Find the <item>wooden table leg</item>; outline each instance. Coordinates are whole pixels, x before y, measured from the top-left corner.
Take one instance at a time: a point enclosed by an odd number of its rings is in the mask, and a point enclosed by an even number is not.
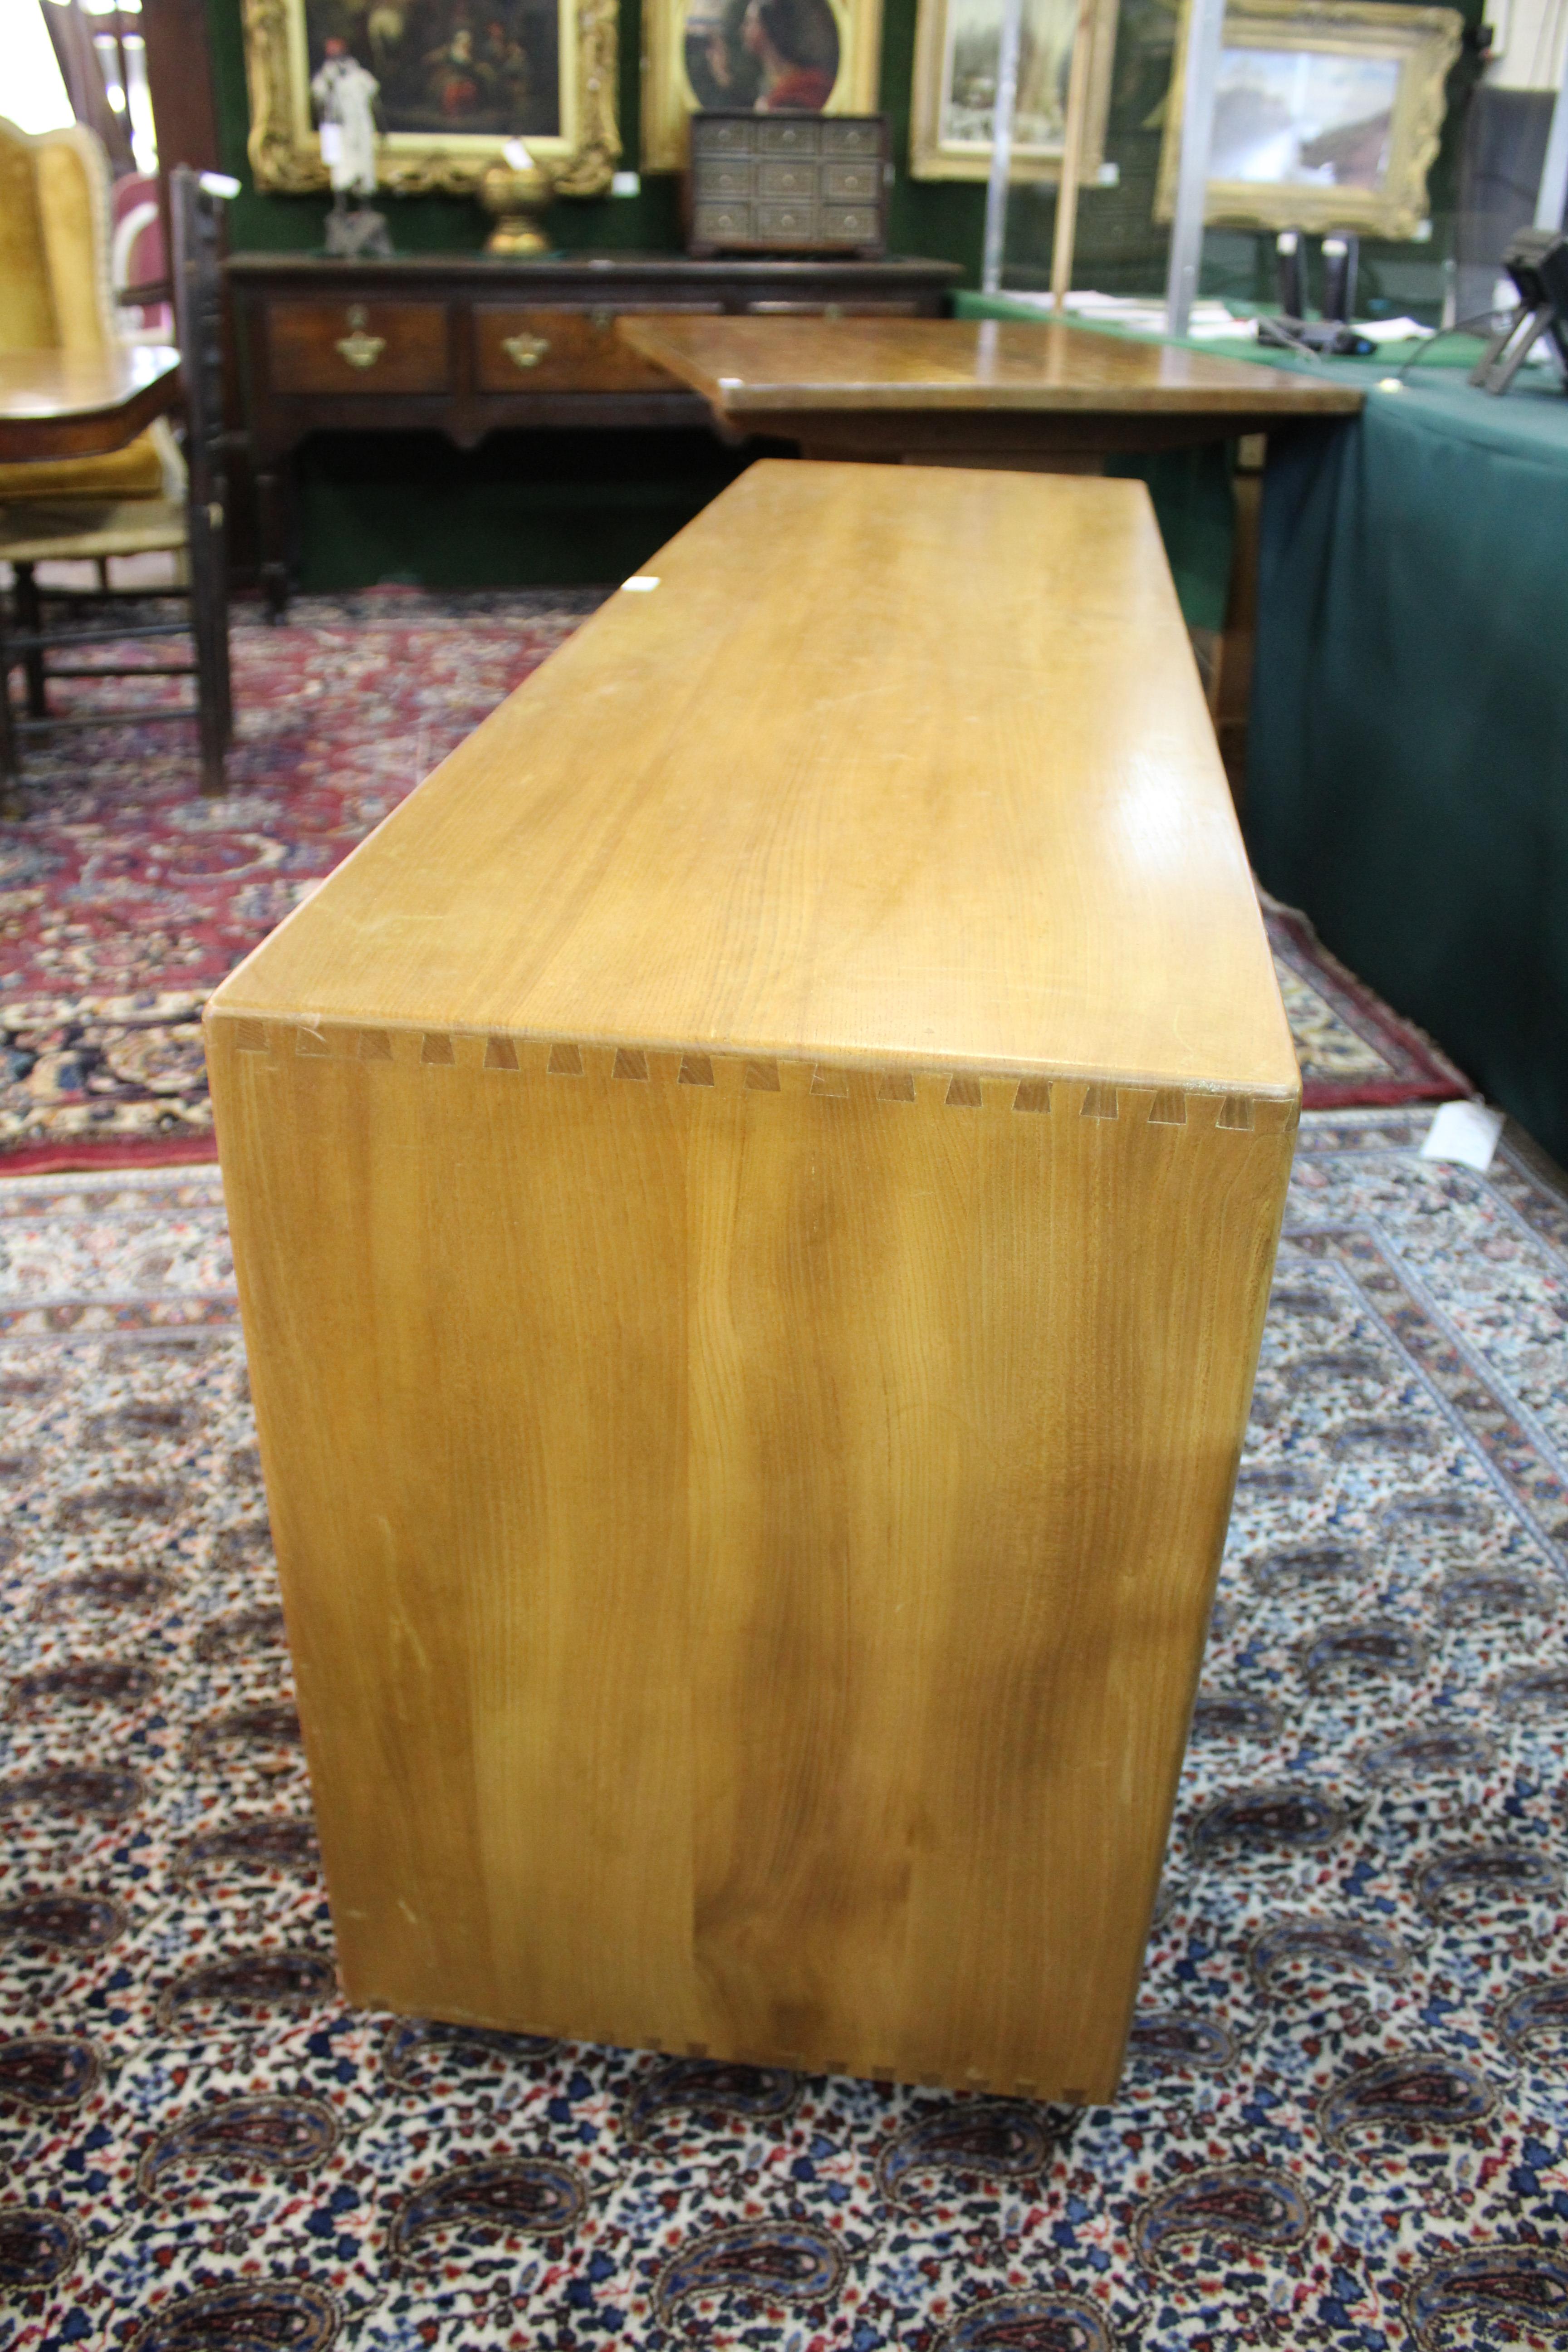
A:
[[[1257,626],[1258,575],[1262,478],[1267,453],[1267,436],[1251,434],[1238,441],[1233,478],[1234,528],[1232,562],[1224,629],[1215,643],[1208,698],[1218,742],[1237,813],[1245,808],[1247,735]]]
[[[269,622],[279,625],[286,620],[289,589],[289,499],[285,469],[289,462],[287,457],[269,456],[256,475],[260,556],[259,575]]]
[[[805,458],[822,461],[948,467],[961,469],[1100,476],[1104,473],[1105,453],[1097,450],[1046,449],[1028,451],[997,450],[990,446],[927,447],[889,445],[860,447],[832,441],[825,443],[802,442],[799,454]]]

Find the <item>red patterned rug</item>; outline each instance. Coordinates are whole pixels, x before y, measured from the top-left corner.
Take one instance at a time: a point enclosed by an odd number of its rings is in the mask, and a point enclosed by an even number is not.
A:
[[[1265,924],[1303,1079],[1306,1109],[1381,1107],[1468,1097],[1474,1091],[1468,1080],[1422,1030],[1397,1014],[1323,946],[1307,916],[1258,890]]]
[[[447,595],[384,587],[351,597],[299,599],[290,626],[269,629],[256,608],[237,608],[233,635],[237,732],[225,801],[199,798],[193,730],[152,725],[66,735],[29,758],[26,818],[0,828],[0,1166],[13,1173],[214,1158],[199,1014],[209,990],[404,796],[563,640],[600,599],[597,591]],[[1310,1108],[1393,1104],[1468,1093],[1465,1080],[1430,1045],[1325,954],[1303,917],[1268,902],[1265,910]]]

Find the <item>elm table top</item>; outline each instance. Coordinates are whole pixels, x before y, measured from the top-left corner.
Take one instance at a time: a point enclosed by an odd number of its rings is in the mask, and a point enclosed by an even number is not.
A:
[[[118,346],[102,353],[70,353],[56,349],[0,352],[0,462],[11,463],[100,456],[125,446],[158,416],[175,406],[179,394],[179,352],[164,345]]]
[[[583,626],[216,993],[211,1015],[580,1041],[874,1067],[1039,1073],[1293,1098],[1300,1083],[1237,824],[1151,505],[1138,483],[780,460],[754,464]]]
[[[632,347],[703,394],[724,422],[761,426],[778,413],[931,410],[1037,414],[1205,415],[1224,420],[1227,432],[1267,429],[1270,419],[1356,414],[1364,398],[1361,389],[1162,344],[1105,335],[1063,322],[684,316],[619,320],[617,331]]]

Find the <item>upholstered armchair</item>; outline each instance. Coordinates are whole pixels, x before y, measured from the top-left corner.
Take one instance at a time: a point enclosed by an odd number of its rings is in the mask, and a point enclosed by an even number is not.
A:
[[[110,208],[108,162],[95,134],[79,125],[33,137],[0,118],[0,351],[58,350],[74,353],[98,352],[117,340],[110,276]],[[182,498],[185,480],[180,455],[166,422],[161,420],[128,446],[106,456],[49,463],[0,465],[0,506],[14,502],[164,500]]]
[[[228,655],[222,369],[221,197],[234,184],[206,182],[182,165],[169,175],[174,303],[185,427],[184,459],[163,419],[123,449],[100,457],[0,465],[0,559],[11,566],[12,591],[0,598],[0,815],[21,816],[20,747],[58,729],[194,719],[197,725],[204,793],[222,793],[232,720]],[[0,349],[91,356],[115,338],[109,271],[109,171],[99,142],[82,127],[32,138],[0,121]],[[110,583],[111,560],[157,551],[176,556],[177,579],[150,593],[189,605],[184,621],[136,618],[104,628],[104,609],[150,592]],[[146,676],[194,679],[195,704],[84,705],[79,698],[83,680]],[[192,663],[146,662],[125,641],[186,634],[192,638]],[[99,588],[86,591],[38,579],[38,568],[80,559],[98,566]],[[50,669],[49,652],[80,642],[98,646],[101,659]],[[50,621],[45,608],[94,611],[97,629],[73,629]],[[12,708],[11,672],[19,666],[25,677],[25,709]],[[51,707],[48,686],[71,679],[68,706]]]

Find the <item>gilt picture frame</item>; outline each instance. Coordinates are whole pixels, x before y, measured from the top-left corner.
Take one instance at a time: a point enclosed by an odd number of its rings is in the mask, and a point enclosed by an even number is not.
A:
[[[469,194],[510,139],[521,138],[558,194],[595,195],[607,188],[621,150],[616,115],[617,17],[616,0],[243,0],[243,23],[251,118],[248,154],[257,187],[273,193],[309,193],[329,186],[309,85],[334,35],[380,81],[377,188],[395,194]]]
[[[863,114],[878,110],[883,0],[644,0],[644,33],[641,163],[647,173],[684,170],[689,155],[689,122],[692,112],[707,109]]]
[[[1314,233],[1354,233],[1398,240],[1416,237],[1428,216],[1427,179],[1445,119],[1447,76],[1459,51],[1464,21],[1455,9],[1401,5],[1401,0],[1232,0],[1226,17],[1205,215],[1208,223]],[[1184,40],[1178,35],[1155,202],[1155,219],[1172,218],[1180,156]]]
[[[910,121],[910,173],[918,179],[984,181],[989,178],[993,149],[991,121],[1001,34],[1002,0],[919,0]],[[1079,11],[1077,0],[1024,0],[1011,176],[1020,182],[1057,181],[1060,175],[1065,130],[1067,85]],[[1095,0],[1093,57],[1079,184],[1092,184],[1103,166],[1118,14],[1118,0]]]

